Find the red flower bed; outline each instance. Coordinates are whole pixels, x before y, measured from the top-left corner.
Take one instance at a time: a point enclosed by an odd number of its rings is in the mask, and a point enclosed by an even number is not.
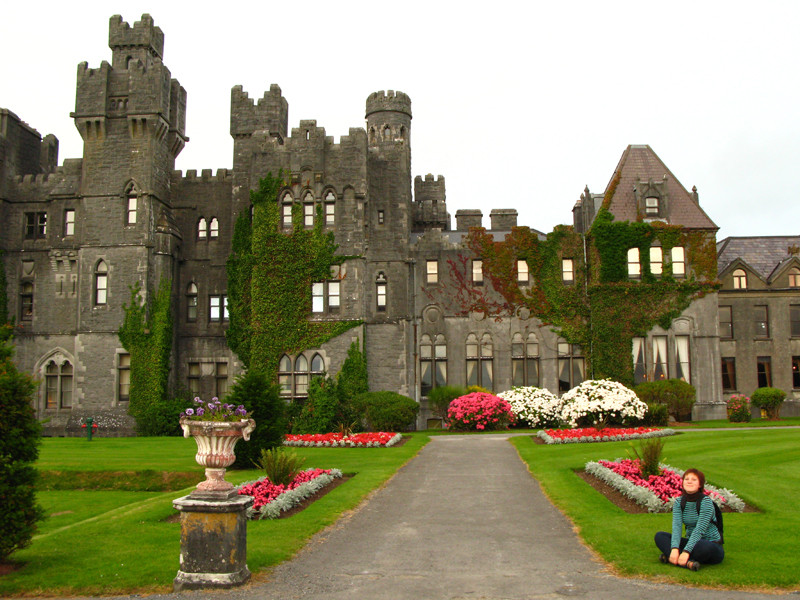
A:
[[[280,495],[320,476],[325,473],[329,473],[332,471],[316,468],[300,472],[290,484],[286,485],[276,485],[264,478],[253,483],[240,487],[238,491],[239,495],[246,495],[254,497],[253,509],[257,511],[271,502]]]
[[[673,430],[648,427],[624,428],[614,428],[609,427],[599,430],[592,428],[560,429],[541,430],[538,434],[547,444],[612,441],[617,441],[647,437],[655,437],[674,434]]]
[[[380,432],[368,432],[345,436],[340,433],[312,434],[292,434],[286,435],[283,444],[289,446],[324,447],[384,447],[394,445],[402,439],[402,435],[398,433]]]
[[[651,475],[646,479],[642,478],[640,471],[639,461],[635,459],[621,459],[617,461],[597,460],[599,464],[613,471],[635,485],[649,490],[659,498],[662,502],[666,502],[682,494],[682,477],[672,470],[665,467],[659,475]],[[713,490],[706,489],[704,493],[724,504],[727,500],[720,494]]]

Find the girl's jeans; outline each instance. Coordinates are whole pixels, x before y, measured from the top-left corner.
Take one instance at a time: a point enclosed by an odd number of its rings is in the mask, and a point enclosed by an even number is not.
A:
[[[698,562],[702,564],[716,564],[721,563],[724,557],[724,551],[723,546],[717,543],[702,539],[700,539],[695,545],[690,554],[690,559]],[[664,555],[669,557],[671,552],[671,534],[663,531],[655,534],[655,543]],[[680,550],[682,551],[689,539],[684,537],[680,540]]]

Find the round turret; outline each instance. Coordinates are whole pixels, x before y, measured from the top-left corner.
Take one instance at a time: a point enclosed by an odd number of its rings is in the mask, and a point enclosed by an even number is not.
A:
[[[410,97],[402,92],[390,90],[372,93],[366,100],[366,115],[369,139],[370,144],[375,144],[379,142],[404,142],[408,143],[410,134],[410,124],[412,116]]]

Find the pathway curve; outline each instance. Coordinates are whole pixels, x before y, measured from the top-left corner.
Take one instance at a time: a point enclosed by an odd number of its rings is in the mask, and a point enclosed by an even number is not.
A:
[[[566,518],[548,501],[505,435],[434,437],[411,462],[358,509],[315,537],[299,555],[244,587],[224,592],[185,592],[180,598],[264,599],[387,600],[419,599],[430,600],[525,600],[571,597],[608,600],[675,597],[684,599],[776,598],[771,595],[689,588],[616,577],[607,572],[580,541]]]

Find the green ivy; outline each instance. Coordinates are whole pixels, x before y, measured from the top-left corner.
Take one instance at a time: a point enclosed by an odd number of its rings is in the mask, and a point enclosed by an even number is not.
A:
[[[0,325],[5,324],[9,322],[8,307],[7,282],[5,270],[5,264],[3,258],[3,251],[0,249]]]
[[[163,417],[168,411],[168,386],[172,340],[171,280],[163,279],[153,300],[146,305],[141,299],[139,281],[131,289],[131,304],[122,306],[126,316],[118,332],[120,342],[130,355],[130,390],[129,413],[136,419],[138,432],[143,435],[164,435]]]
[[[294,205],[292,215],[293,225],[289,233],[282,228],[278,193],[284,184],[281,172],[277,178],[269,173],[250,194],[253,210],[252,223],[248,214],[240,215],[236,222],[232,252],[227,262],[230,324],[227,335],[228,344],[248,369],[257,369],[272,378],[276,376],[280,357],[284,354],[293,354],[310,347],[315,347],[357,325],[361,321],[339,321],[311,322],[307,319],[311,306],[311,282],[329,280],[332,266],[341,263],[346,257],[337,256],[333,233],[323,231],[323,218],[320,208],[313,229],[304,228],[302,209],[299,204]]]

